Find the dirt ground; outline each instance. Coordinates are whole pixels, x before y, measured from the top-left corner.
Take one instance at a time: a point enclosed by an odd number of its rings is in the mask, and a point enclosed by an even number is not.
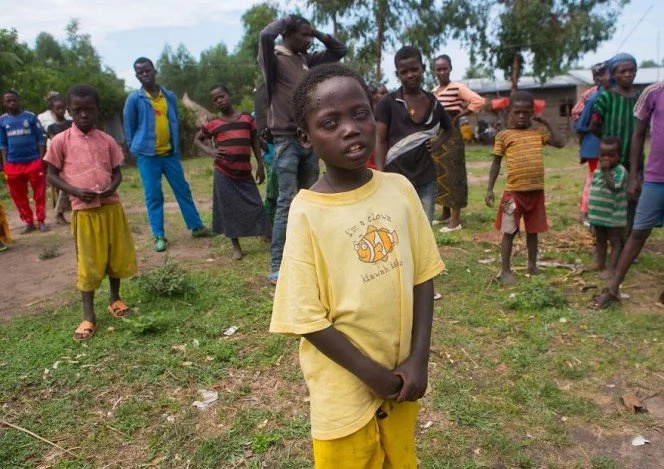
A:
[[[0,320],[6,320],[18,316],[36,313],[58,302],[74,297],[78,298],[76,291],[76,261],[74,247],[70,234],[69,225],[57,225],[50,219],[52,212],[48,212],[47,222],[50,228],[49,232],[42,233],[37,231],[26,235],[19,234],[23,226],[14,208],[6,205],[13,241],[10,249],[0,254],[0,275],[2,282],[0,289]],[[205,259],[211,257],[210,239],[191,239],[181,220],[174,231],[169,237],[168,255],[176,260]],[[154,252],[152,248],[152,239],[147,222],[140,226],[130,221],[132,228],[139,228],[133,233],[139,267],[139,272],[158,266],[163,262],[164,254]],[[59,256],[43,260],[39,258],[53,245],[58,245]],[[146,212],[143,207],[124,206],[128,215]],[[165,212],[177,212],[178,208],[176,203],[166,203]],[[203,205],[197,203],[200,208],[208,208]]]

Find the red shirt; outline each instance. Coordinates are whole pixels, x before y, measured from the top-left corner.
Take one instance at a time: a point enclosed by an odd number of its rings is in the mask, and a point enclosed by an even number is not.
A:
[[[216,149],[224,148],[226,152],[223,156],[215,157],[214,167],[232,179],[252,179],[250,158],[252,150],[251,143],[251,133],[256,131],[255,119],[249,113],[242,113],[235,121],[227,121],[220,117],[216,117],[205,124],[199,134],[206,138],[211,138]]]

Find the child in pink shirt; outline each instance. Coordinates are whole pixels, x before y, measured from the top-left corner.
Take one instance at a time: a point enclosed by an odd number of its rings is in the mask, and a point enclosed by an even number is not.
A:
[[[88,340],[93,336],[97,328],[94,310],[94,293],[108,273],[110,286],[109,313],[115,317],[122,317],[130,314],[130,309],[119,296],[120,280],[136,274],[136,258],[132,236],[116,190],[122,179],[120,165],[124,158],[116,142],[107,134],[95,128],[99,112],[99,95],[93,87],[86,85],[76,85],[70,89],[67,95],[67,107],[75,123],[71,128],[55,136],[44,159],[48,164],[48,181],[55,187],[69,195],[72,207],[71,231],[76,245],[78,278],[76,287],[82,292],[83,320],[72,337],[78,341]]]

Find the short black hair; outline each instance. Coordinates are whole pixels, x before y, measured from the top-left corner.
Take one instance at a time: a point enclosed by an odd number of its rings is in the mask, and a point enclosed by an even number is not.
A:
[[[398,67],[398,63],[402,60],[413,58],[417,58],[421,65],[423,62],[422,55],[419,48],[412,46],[403,46],[397,51],[395,55],[394,60],[395,67]]]
[[[20,95],[19,94],[16,90],[12,89],[8,89],[4,91],[3,90],[2,97],[3,95],[3,99],[5,95],[10,94],[14,95],[18,98],[20,99]]]
[[[218,84],[214,84],[208,88],[208,93],[209,93],[216,89],[220,89],[226,93],[226,94],[231,95],[230,91],[229,90],[225,85],[217,83]]]
[[[452,67],[452,62],[450,57],[446,54],[441,54],[434,59],[434,63],[438,61],[439,60],[443,60],[447,61],[450,67]]]
[[[58,94],[53,96],[49,98],[47,102],[47,106],[49,110],[52,109],[55,104],[56,103],[61,102],[66,104],[65,100],[62,96]]]
[[[83,98],[88,97],[92,97],[98,109],[100,106],[100,99],[99,95],[97,91],[93,86],[85,84],[78,84],[80,85],[75,85],[70,88],[67,93],[66,100],[67,105],[69,106],[73,97]]]
[[[380,88],[384,88],[388,89],[384,83],[377,82],[373,82],[369,84],[368,85],[368,89],[371,95],[374,95]]]
[[[306,118],[311,104],[310,95],[315,88],[320,84],[334,77],[347,77],[356,80],[362,87],[366,95],[369,106],[371,106],[371,95],[364,79],[352,69],[338,63],[329,63],[313,67],[307,72],[294,90],[291,109],[293,117],[297,126],[302,129],[307,130]]]
[[[526,91],[514,91],[510,96],[509,101],[511,105],[516,102],[526,102],[533,106],[534,106],[534,99],[532,94]]]
[[[622,144],[620,137],[616,136],[606,136],[601,138],[601,143],[608,146],[613,146],[613,145],[617,146],[618,150],[619,151]]]
[[[307,25],[311,25],[310,21],[299,15],[294,14],[290,15],[284,31],[282,35],[287,36],[297,32],[302,26]]]
[[[138,64],[147,63],[154,69],[155,69],[154,65],[151,59],[144,57],[139,57],[134,61],[133,68],[136,69],[136,67]]]

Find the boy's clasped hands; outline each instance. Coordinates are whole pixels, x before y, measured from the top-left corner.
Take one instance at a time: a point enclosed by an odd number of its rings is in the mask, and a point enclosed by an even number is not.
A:
[[[411,355],[401,364],[391,371],[383,367],[378,366],[382,369],[369,378],[366,383],[379,398],[398,402],[409,401],[415,401],[423,397],[428,385],[428,373],[426,360],[422,361]]]

